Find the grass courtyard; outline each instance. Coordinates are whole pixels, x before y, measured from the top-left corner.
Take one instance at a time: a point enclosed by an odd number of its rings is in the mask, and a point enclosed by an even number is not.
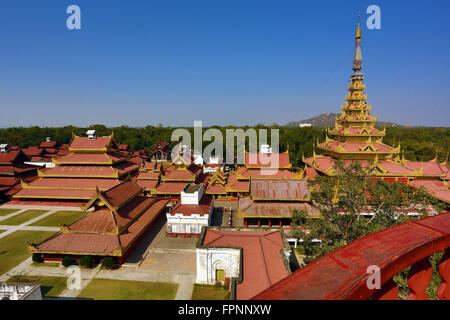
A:
[[[64,224],[69,225],[82,218],[88,214],[88,212],[76,211],[56,211],[50,215],[30,225],[33,226],[39,226],[58,227],[61,223],[61,225]]]
[[[16,231],[0,239],[0,275],[5,273],[29,257],[30,255],[27,248],[27,243],[37,243],[42,241],[54,234],[54,232],[32,231]]]
[[[47,212],[46,210],[28,210],[24,212],[5,220],[0,221],[1,226],[2,225],[11,225],[16,226],[24,223]]]
[[[67,278],[65,277],[38,276],[33,276],[21,275],[19,276],[14,276],[8,279],[7,282],[26,283],[39,283],[41,286],[41,292],[43,296],[50,297],[56,297],[60,295],[67,286]]]
[[[121,280],[93,279],[81,293],[78,298],[102,300],[174,300],[179,285],[174,283],[156,282],[128,281]]]
[[[194,284],[194,287],[192,295],[191,300],[228,300],[229,298],[229,291],[223,287],[219,287],[212,285],[208,285]]]
[[[5,216],[14,212],[18,211],[20,209],[12,209],[0,208],[0,217],[3,216]]]

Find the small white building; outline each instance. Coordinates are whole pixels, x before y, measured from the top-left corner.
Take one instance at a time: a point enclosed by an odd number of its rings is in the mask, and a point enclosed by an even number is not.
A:
[[[167,219],[167,226],[166,233],[168,236],[179,237],[186,237],[199,236],[203,226],[207,226],[210,224],[214,206],[213,198],[204,194],[203,184],[196,185],[194,184],[187,184],[181,193],[180,198],[169,211],[166,215]]]
[[[96,131],[97,130],[88,130],[86,133],[88,137],[88,139],[89,139],[93,140],[97,138]]]
[[[223,172],[223,166],[224,168],[223,162],[220,158],[215,156],[211,156],[204,166],[203,168],[203,172],[208,174],[211,173],[212,173],[218,170],[222,170]]]
[[[0,144],[0,152],[5,153],[9,152],[10,148],[8,144]]]
[[[0,300],[42,300],[42,296],[39,284],[15,283],[0,283]]]
[[[208,227],[203,229],[200,242],[196,245],[197,274],[196,283],[203,284],[213,284],[217,282],[224,282],[230,280],[231,299],[248,300],[271,285],[288,276],[291,272],[290,267],[291,249],[281,229],[268,229],[256,231],[248,228],[230,228]]]
[[[312,127],[312,124],[310,123],[300,123],[299,126],[300,128],[307,127]]]

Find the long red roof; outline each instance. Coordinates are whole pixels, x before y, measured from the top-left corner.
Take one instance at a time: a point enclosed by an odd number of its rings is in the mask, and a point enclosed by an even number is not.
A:
[[[87,137],[74,137],[72,141],[68,147],[72,150],[87,150],[104,149],[111,144],[113,138],[109,137],[98,137],[95,139],[90,139]]]
[[[245,165],[249,167],[269,167],[280,168],[291,167],[289,158],[289,154],[287,153],[274,153],[270,154],[252,153],[245,153]]]

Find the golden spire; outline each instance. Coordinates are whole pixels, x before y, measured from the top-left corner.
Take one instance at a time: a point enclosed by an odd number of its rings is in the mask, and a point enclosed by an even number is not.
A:
[[[356,39],[360,39],[361,37],[360,19],[360,12],[358,12],[358,24],[355,36]]]

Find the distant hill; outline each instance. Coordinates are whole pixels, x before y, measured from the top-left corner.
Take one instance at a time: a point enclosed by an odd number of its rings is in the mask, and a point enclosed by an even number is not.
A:
[[[291,127],[298,127],[300,123],[301,124],[306,124],[310,123],[313,127],[334,127],[335,121],[335,117],[338,115],[334,113],[323,113],[318,116],[312,118],[299,121],[292,121],[286,124],[286,126]],[[391,122],[387,122],[377,121],[376,123],[376,127],[402,127],[404,126]]]

